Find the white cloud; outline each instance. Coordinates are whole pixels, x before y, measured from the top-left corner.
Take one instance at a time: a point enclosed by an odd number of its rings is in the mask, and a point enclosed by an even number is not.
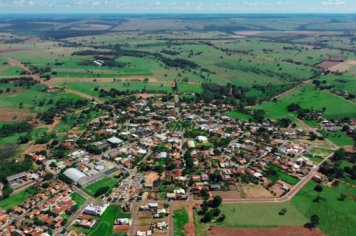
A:
[[[27,3],[30,5],[34,5],[34,3],[30,1]]]
[[[340,0],[327,0],[329,1],[325,1],[320,4],[327,5],[341,5],[345,4],[345,2]]]
[[[99,6],[101,4],[99,2],[96,2],[92,3],[93,8],[95,6]]]
[[[190,4],[190,2],[186,2],[186,5],[189,6]]]
[[[156,2],[156,5],[160,5],[160,2]]]

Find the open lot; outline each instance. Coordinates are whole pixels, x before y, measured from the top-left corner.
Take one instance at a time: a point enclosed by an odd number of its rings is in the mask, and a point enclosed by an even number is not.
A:
[[[246,198],[256,198],[261,199],[268,198],[272,198],[273,196],[270,192],[261,185],[258,185],[250,184],[245,186],[240,186],[240,188],[244,189],[242,190],[245,194]]]
[[[28,200],[30,194],[28,192],[24,191],[22,191],[4,200],[0,201],[0,208],[7,210],[11,209],[15,206],[17,206],[21,203],[27,200]]]

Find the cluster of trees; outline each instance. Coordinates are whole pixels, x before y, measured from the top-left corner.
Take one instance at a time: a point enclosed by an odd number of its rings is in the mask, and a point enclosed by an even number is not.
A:
[[[26,122],[19,122],[21,123],[7,124],[3,125],[5,126],[0,127],[0,138],[4,138],[6,137],[11,136],[17,133],[21,133],[30,131],[32,129],[32,125]]]
[[[32,165],[33,162],[31,157],[29,156],[25,156],[25,160],[22,162],[17,162],[13,160],[13,161],[4,160],[0,162],[0,182],[6,183],[6,179],[7,177],[18,173],[25,172],[29,171],[31,169]]]
[[[110,187],[109,186],[105,186],[100,188],[99,188],[94,195],[96,197],[100,196],[106,193],[110,190]]]
[[[43,67],[45,68],[36,66],[30,66],[30,70],[37,74],[38,73],[42,74],[46,73],[51,72],[51,67]]]
[[[178,55],[181,53],[174,51],[172,51],[164,49],[159,52],[167,54],[172,55],[175,56],[173,55]]]
[[[198,67],[198,63],[197,65],[195,62],[184,59],[173,59],[173,60],[169,58],[163,57],[161,57],[161,61],[166,65],[172,67],[178,67],[182,69],[189,68],[193,68],[193,69]]]

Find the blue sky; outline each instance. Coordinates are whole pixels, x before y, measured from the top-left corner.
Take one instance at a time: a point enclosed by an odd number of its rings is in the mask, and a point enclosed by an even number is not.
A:
[[[184,1],[180,0],[0,0],[0,13],[71,13],[162,13],[356,13],[356,0],[278,0],[276,1],[270,0],[188,0]]]

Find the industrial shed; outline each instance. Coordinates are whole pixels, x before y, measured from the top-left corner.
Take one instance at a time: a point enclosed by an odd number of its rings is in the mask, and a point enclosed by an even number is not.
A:
[[[85,177],[86,177],[86,175],[78,170],[74,168],[70,168],[68,169],[62,173],[71,179],[76,183],[81,179]]]

